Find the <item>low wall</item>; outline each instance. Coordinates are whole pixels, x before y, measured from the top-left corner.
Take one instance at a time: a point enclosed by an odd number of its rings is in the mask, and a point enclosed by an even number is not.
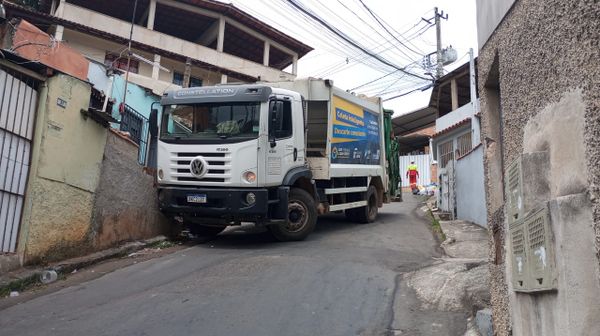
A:
[[[457,218],[469,221],[487,228],[487,217],[485,196],[484,179],[483,154],[483,147],[479,146],[470,153],[456,161],[455,178],[455,188],[457,208]]]
[[[142,171],[142,167],[138,163],[138,148],[134,143],[111,130],[108,135],[101,172],[99,185],[96,191],[93,210],[92,223],[93,240],[94,248],[99,249],[111,246],[121,241],[147,238],[166,233],[169,227],[168,221],[158,210],[157,194],[153,184],[153,178]]]

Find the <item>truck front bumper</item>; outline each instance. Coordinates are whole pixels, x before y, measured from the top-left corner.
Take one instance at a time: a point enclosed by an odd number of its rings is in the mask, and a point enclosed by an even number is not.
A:
[[[287,204],[289,187],[280,187],[271,189],[263,188],[196,188],[173,186],[168,187],[160,187],[158,192],[159,206],[161,211],[186,217],[192,217],[214,223],[220,222],[227,223],[245,221],[259,222],[274,219],[283,219],[287,217]],[[205,196],[205,203],[188,202],[188,196]],[[255,201],[251,205],[247,200],[248,193],[253,193]]]

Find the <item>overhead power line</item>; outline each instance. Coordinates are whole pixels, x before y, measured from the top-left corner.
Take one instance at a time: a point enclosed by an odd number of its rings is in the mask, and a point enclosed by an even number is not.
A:
[[[423,56],[423,53],[421,52],[416,51],[405,44],[396,37],[382,22],[379,18],[362,0],[358,0],[368,12],[383,29],[393,38],[404,47],[409,50],[418,55]]]
[[[431,79],[409,72],[384,58],[379,55],[373,53],[349,37],[344,34],[315,14],[305,8],[295,0],[287,0],[288,3],[303,14],[308,16],[349,44],[382,63],[406,74],[413,77],[428,81],[432,80]]]

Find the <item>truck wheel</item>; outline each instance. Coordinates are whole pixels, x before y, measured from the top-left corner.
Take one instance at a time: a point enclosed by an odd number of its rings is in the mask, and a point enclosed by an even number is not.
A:
[[[352,215],[356,215],[357,221],[364,224],[373,222],[376,220],[378,212],[378,200],[377,191],[375,187],[371,185],[368,189],[366,194],[367,206],[358,208],[356,208],[356,213],[352,212]]]
[[[274,225],[268,227],[273,236],[280,241],[298,241],[303,240],[313,231],[316,224],[317,216],[317,212],[314,200],[309,193],[301,189],[296,188],[292,188],[289,193],[288,206],[288,217],[286,222]]]

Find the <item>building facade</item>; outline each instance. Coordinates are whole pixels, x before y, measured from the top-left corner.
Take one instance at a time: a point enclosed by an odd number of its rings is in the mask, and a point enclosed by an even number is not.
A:
[[[483,186],[483,151],[481,147],[479,101],[477,94],[476,81],[476,60],[471,56],[471,61],[460,66],[456,69],[438,80],[434,86],[430,106],[435,107],[438,113],[435,123],[435,132],[432,136],[432,145],[434,157],[437,161],[439,186],[438,199],[438,207],[443,211],[450,213],[453,218],[469,221],[484,227],[487,225],[485,202],[485,192]]]
[[[110,112],[117,121],[113,126],[131,134],[134,141],[142,147],[147,136],[147,120],[152,104],[158,102],[164,92],[187,86],[204,86],[225,83],[293,80],[296,76],[298,59],[308,53],[312,48],[256,19],[230,4],[211,0],[41,0],[38,6],[26,7],[7,1],[5,5],[9,18],[23,18],[39,27],[47,27],[46,32],[53,36],[55,41],[64,43],[82,54],[91,62],[87,78],[95,89],[105,93],[112,105],[104,104],[104,109],[112,107]],[[143,163],[145,154],[142,150],[139,160]],[[131,36],[131,54],[128,48]]]
[[[491,284],[494,328],[496,335],[600,335],[600,307],[597,302],[600,292],[599,250],[600,240],[599,166],[600,154],[597,138],[600,133],[600,68],[597,64],[600,36],[600,8],[595,1],[550,1],[514,0],[491,1],[477,0],[477,16],[479,38],[478,83],[481,101],[487,216],[490,229]]]

